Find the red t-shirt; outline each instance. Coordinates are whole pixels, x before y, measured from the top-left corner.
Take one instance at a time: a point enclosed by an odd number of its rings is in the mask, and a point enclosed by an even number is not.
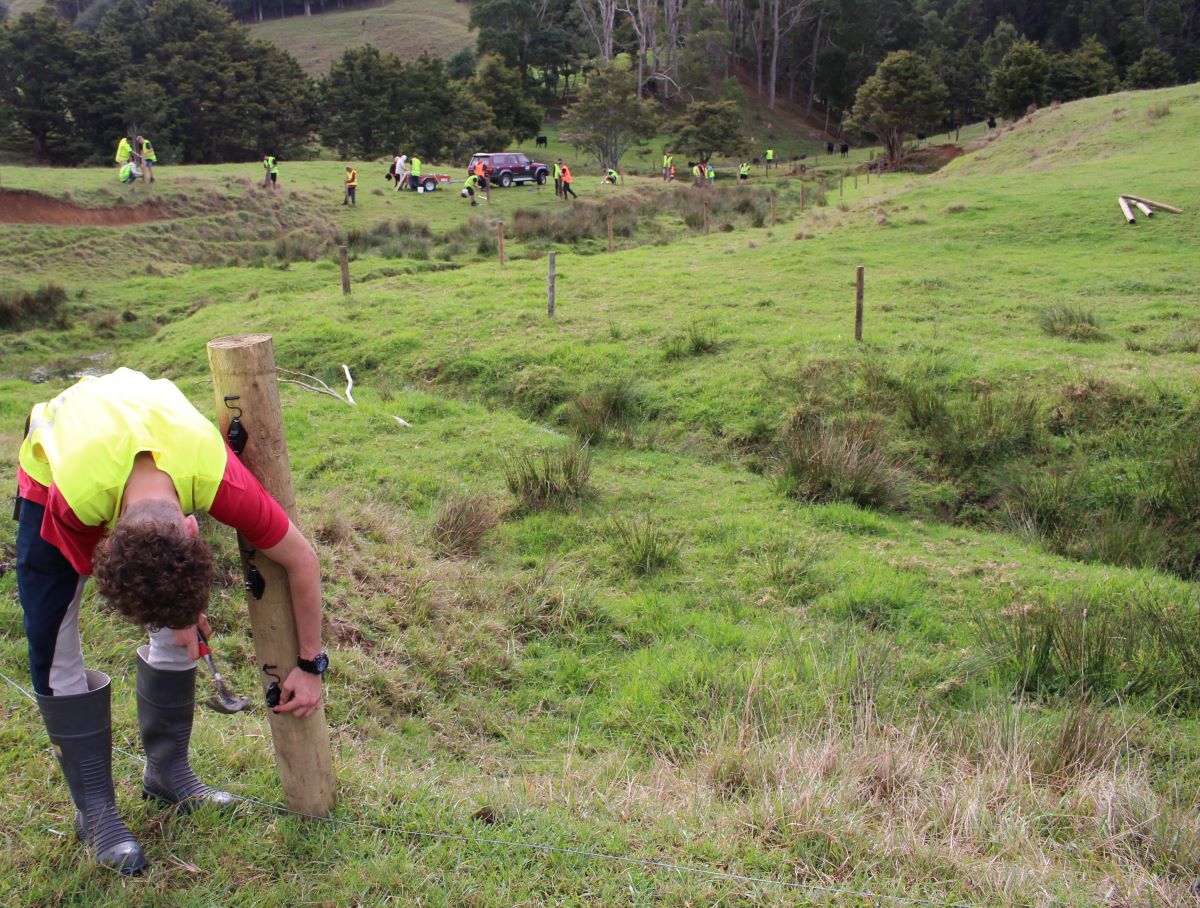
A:
[[[257,549],[268,549],[282,541],[289,527],[289,518],[281,507],[227,447],[227,461],[224,473],[213,503],[208,512],[214,519],[236,529]],[[21,498],[43,505],[45,510],[40,534],[44,540],[58,548],[80,575],[92,574],[92,556],[105,531],[105,526],[89,526],[80,522],[55,485],[47,487],[33,479],[18,467],[18,491]]]

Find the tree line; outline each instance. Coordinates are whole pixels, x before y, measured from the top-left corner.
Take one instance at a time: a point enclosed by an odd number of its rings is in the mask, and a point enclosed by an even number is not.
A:
[[[477,32],[476,44],[449,59],[404,60],[369,47],[349,48],[320,79],[310,79],[288,53],[250,36],[236,19],[247,11],[230,0],[100,0],[74,9],[75,26],[49,6],[0,24],[0,113],[40,160],[83,163],[106,160],[117,135],[135,131],[151,136],[164,159],[188,163],[303,156],[315,138],[346,156],[373,157],[406,147],[430,158],[461,157],[481,147],[499,148],[537,133],[547,108],[572,99],[566,125],[607,165],[632,142],[666,129],[681,137],[677,149],[733,154],[742,141],[730,133],[731,111],[745,108],[744,82],[758,91],[768,108],[791,101],[837,136],[847,127],[888,140],[897,123],[880,112],[899,103],[896,88],[879,82],[898,79],[921,99],[905,108],[901,132],[1000,115],[1019,115],[1029,106],[1103,93],[1122,86],[1149,88],[1195,79],[1200,62],[1200,0],[1079,0],[1057,5],[1028,0],[471,0],[470,23]],[[884,68],[901,51],[912,57]]]
[[[373,157],[405,147],[429,158],[458,157],[482,147],[499,147],[537,133],[545,111],[524,92],[519,74],[496,56],[485,56],[454,76],[444,61],[423,56],[412,62],[365,47],[347,50],[323,79],[310,79],[292,56],[269,43],[252,39],[223,5],[207,0],[116,0],[92,32],[73,27],[48,6],[0,24],[0,121],[38,160],[56,163],[99,163],[111,161],[118,136],[141,133],[151,138],[161,159],[181,163],[210,163],[254,159],[266,154],[292,159],[311,156],[316,138],[347,156]]]

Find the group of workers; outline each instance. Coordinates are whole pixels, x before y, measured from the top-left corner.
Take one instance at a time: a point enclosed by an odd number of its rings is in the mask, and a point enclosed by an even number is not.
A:
[[[715,186],[716,171],[712,163],[708,162],[688,162],[694,185],[699,186]],[[666,149],[663,154],[661,172],[663,181],[672,181],[676,179],[676,171],[673,151]],[[745,182],[749,180],[751,164],[747,160],[739,163],[738,172],[738,182]],[[767,149],[766,156],[768,168],[774,159],[774,149]]]
[[[566,200],[569,194],[572,199],[578,198],[572,187],[573,181],[573,176],[569,166],[559,157],[554,166],[553,174],[555,183],[556,195]]]
[[[119,181],[134,188],[136,180],[155,182],[153,168],[157,162],[157,156],[151,142],[138,134],[131,143],[129,137],[123,135],[119,139],[114,160],[119,169],[118,173]]]
[[[389,168],[386,179],[393,182],[395,191],[407,190],[416,191],[421,183],[422,171],[422,161],[417,155],[413,155],[411,159],[403,153],[399,153],[394,158]]]

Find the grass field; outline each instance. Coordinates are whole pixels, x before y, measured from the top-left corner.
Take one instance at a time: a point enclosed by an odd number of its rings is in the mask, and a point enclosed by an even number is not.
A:
[[[804,184],[789,176],[705,193],[633,176],[614,190],[580,177],[581,202],[569,207],[546,189],[499,192],[475,215],[455,193],[373,194],[384,168],[363,163],[358,209],[341,209],[337,163],[284,164],[279,194],[254,191],[255,167],[163,169],[155,191],[178,218],[127,228],[0,227],[0,290],[59,282],[66,295],[5,332],[0,379],[0,449],[12,465],[23,413],[83,369],[127,365],[174,378],[205,413],[212,409],[203,349],[207,339],[248,330],[273,333],[279,365],[340,383],[342,362],[354,372],[356,406],[281,386],[300,520],[322,557],[333,670],[328,695],[342,825],[306,822],[247,801],[231,816],[172,817],[139,801],[130,650],[139,635],[89,600],[83,625],[90,664],[115,675],[118,801],[155,865],[131,882],[98,873],[70,834],[69,804],[32,703],[0,679],[5,904],[864,905],[905,898],[990,906],[1193,905],[1200,872],[1200,605],[1180,548],[1193,538],[1186,454],[1194,429],[1199,178],[1186,155],[1200,137],[1200,88],[1103,97],[1039,112],[931,176],[840,177],[841,159]],[[263,715],[204,715],[197,722],[193,761],[209,780],[255,801],[281,802]],[[210,523],[224,581],[211,603],[218,657],[241,692],[257,684],[232,538]],[[113,194],[110,172],[4,168],[4,184],[101,204]],[[0,572],[0,672],[24,684],[24,644],[12,570]],[[1186,211],[1124,226],[1115,203],[1121,191],[1163,200]],[[854,268],[866,266],[865,342],[853,343]],[[582,853],[669,862],[756,878],[727,880]],[[332,248],[351,246],[354,294],[343,298]],[[545,317],[546,252],[557,251],[557,315]],[[496,216],[508,230],[507,266],[496,264]],[[11,563],[12,523],[0,523],[0,562]],[[610,206],[618,253],[605,254]],[[776,191],[778,224],[770,226],[767,189]]]
[[[368,44],[406,59],[414,59],[423,54],[448,59],[465,47],[474,45],[474,37],[467,31],[468,4],[454,0],[387,0],[385,4],[350,10],[321,13],[312,17],[294,16],[251,25],[250,32],[253,37],[272,42],[294,56],[311,76],[325,75],[331,65],[346,49]]]

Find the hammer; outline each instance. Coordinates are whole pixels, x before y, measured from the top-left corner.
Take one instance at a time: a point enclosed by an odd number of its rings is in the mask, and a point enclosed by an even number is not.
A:
[[[204,658],[213,676],[215,695],[211,697],[204,703],[218,713],[231,714],[247,709],[250,705],[250,701],[234,694],[228,689],[215,665],[207,639],[201,629],[197,627],[200,653]]]

